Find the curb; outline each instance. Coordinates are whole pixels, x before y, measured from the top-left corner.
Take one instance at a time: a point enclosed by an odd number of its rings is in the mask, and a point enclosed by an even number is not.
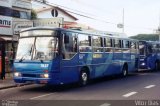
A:
[[[23,86],[28,85],[34,84],[32,83],[26,83],[24,84],[15,84],[7,86],[1,87],[0,90],[8,89],[11,88]]]

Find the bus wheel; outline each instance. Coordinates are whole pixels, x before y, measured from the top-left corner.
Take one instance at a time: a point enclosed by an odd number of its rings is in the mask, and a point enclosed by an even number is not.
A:
[[[126,65],[124,65],[122,71],[122,77],[126,77],[128,74],[128,69]]]
[[[84,86],[87,85],[89,78],[88,73],[86,71],[82,71],[80,75],[80,79],[79,84],[80,86]]]

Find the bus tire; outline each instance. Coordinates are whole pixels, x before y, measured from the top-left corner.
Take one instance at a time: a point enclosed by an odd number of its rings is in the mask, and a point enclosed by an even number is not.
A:
[[[125,64],[122,69],[122,74],[121,75],[122,77],[126,77],[128,74],[128,68],[126,64]]]
[[[89,77],[89,73],[88,75],[87,71],[82,70],[80,73],[79,85],[82,86],[86,86],[88,83]]]

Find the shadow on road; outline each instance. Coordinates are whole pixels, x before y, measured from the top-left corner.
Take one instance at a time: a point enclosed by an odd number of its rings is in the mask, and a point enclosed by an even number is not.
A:
[[[121,77],[117,75],[112,76],[108,76],[94,79],[90,80],[88,85],[81,87],[77,85],[79,84],[75,83],[63,85],[55,85],[57,86],[53,85],[39,85],[32,87],[24,89],[23,90],[23,91],[28,92],[42,92],[46,93],[57,92],[66,92],[72,90],[77,90],[82,88],[86,88],[92,86],[98,86],[105,83],[109,82],[110,83],[112,81],[119,81],[120,79],[123,80],[127,80],[129,78],[134,77],[138,74],[135,73],[131,73],[133,74],[130,74],[126,77]]]
[[[108,84],[107,85],[115,83],[115,84],[118,83],[125,82],[129,82],[136,79],[142,79],[146,76],[142,77],[144,76],[140,76],[140,74],[152,75],[150,74],[155,73],[160,73],[160,71],[153,71],[143,70],[145,71],[141,71],[134,73],[129,74],[127,77],[121,77],[118,75],[110,76],[106,76],[101,78],[97,78],[90,81],[88,85],[83,87],[78,86],[78,85],[79,84],[75,83],[64,85],[55,86],[49,85],[39,85],[24,89],[23,90],[23,91],[28,92],[42,92],[46,93],[59,92],[66,92],[80,89],[93,87],[98,86],[100,86],[106,84],[104,85]]]

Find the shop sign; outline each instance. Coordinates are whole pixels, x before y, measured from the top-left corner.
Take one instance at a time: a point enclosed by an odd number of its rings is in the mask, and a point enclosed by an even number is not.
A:
[[[12,35],[12,18],[11,17],[1,16],[0,17],[0,34],[3,35]]]
[[[34,27],[44,26],[55,27],[62,27],[63,25],[63,20],[65,19],[61,18],[49,18],[47,19],[38,19],[33,21]]]
[[[27,28],[33,27],[33,21],[27,20],[14,20],[13,23],[13,31],[14,35],[18,35],[21,30]]]

